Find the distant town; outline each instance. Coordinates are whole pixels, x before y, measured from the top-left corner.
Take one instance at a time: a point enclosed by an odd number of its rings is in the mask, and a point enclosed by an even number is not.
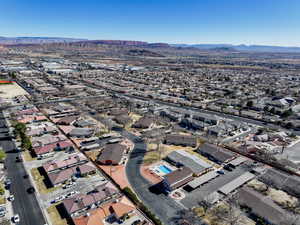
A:
[[[257,224],[286,225],[300,225],[300,53],[286,52],[282,49],[278,52],[243,50],[228,46],[210,47],[184,46],[134,41],[95,41],[71,39],[62,40],[57,38],[20,43],[16,40],[5,40],[0,49],[0,224],[53,225],[216,225],[253,225]]]

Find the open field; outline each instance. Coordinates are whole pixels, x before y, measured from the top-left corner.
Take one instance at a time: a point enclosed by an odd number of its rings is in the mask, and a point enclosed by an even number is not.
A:
[[[17,84],[15,83],[11,84],[6,84],[0,85],[0,97],[3,98],[12,98],[19,95],[23,95],[28,94],[26,91]]]

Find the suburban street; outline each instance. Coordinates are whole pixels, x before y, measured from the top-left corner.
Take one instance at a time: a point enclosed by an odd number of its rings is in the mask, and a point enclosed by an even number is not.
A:
[[[26,173],[23,163],[19,162],[18,164],[16,161],[16,157],[20,154],[13,152],[15,146],[14,142],[10,140],[1,140],[0,145],[4,150],[8,154],[6,159],[5,164],[7,168],[7,177],[11,179],[12,183],[10,188],[10,192],[14,195],[15,199],[12,204],[13,206],[14,214],[19,214],[20,218],[20,223],[23,225],[44,225],[45,221],[37,200],[34,194],[27,193],[27,188],[31,187],[30,179],[24,179],[23,177]]]
[[[246,123],[270,128],[271,129],[279,129],[287,131],[292,132],[296,135],[300,135],[300,131],[292,130],[287,130],[280,126],[270,122],[263,122],[263,121],[251,118],[248,118],[236,115],[220,112],[207,109],[202,109],[194,107],[188,106],[183,106],[173,103],[171,103],[159,100],[128,94],[123,93],[108,89],[102,88],[109,92],[113,94],[130,98],[137,99],[145,101],[151,101],[160,105],[162,105],[174,107],[180,109],[189,110],[195,112],[207,113],[207,114],[219,116],[224,118],[231,119]],[[88,86],[95,88],[100,88],[96,85],[94,85],[83,80],[80,80]]]

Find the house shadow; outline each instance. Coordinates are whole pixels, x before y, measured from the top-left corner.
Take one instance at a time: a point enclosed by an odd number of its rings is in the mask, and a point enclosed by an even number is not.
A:
[[[42,167],[38,167],[37,169],[40,174],[40,175],[44,177],[43,182],[46,188],[48,189],[53,187],[45,171]]]
[[[59,204],[55,206],[57,211],[58,211],[59,214],[62,219],[66,219],[68,224],[70,225],[74,225],[72,218],[71,218],[65,208],[61,202],[60,204]]]
[[[149,191],[154,194],[159,195],[163,194],[166,195],[168,194],[164,191],[164,188],[162,182],[160,182],[158,183],[153,185],[149,187]]]

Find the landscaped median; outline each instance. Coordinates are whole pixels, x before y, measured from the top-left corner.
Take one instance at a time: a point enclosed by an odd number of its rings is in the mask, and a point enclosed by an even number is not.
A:
[[[148,208],[140,201],[136,195],[129,187],[125,187],[123,190],[124,194],[132,201],[136,204],[139,209],[150,219],[154,222],[155,225],[163,225],[163,224]]]

